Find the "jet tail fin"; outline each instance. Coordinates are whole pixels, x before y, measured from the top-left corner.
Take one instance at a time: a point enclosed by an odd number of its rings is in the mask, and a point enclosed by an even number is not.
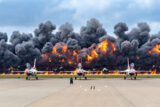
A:
[[[130,69],[130,67],[129,58],[127,58],[128,65],[128,69]]]
[[[36,68],[36,59],[35,57],[34,62],[33,68]]]

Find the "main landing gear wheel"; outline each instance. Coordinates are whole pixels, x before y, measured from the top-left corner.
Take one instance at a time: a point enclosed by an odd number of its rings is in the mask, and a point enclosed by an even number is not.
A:
[[[26,77],[26,80],[28,80],[28,77]]]
[[[126,77],[124,75],[124,80],[126,80]]]
[[[87,80],[87,77],[85,77],[85,80]]]
[[[77,77],[75,77],[75,80],[77,80]]]
[[[134,80],[136,80],[136,77],[134,77]]]
[[[36,80],[38,80],[38,77],[36,77]]]
[[[26,80],[30,80],[30,76],[29,78],[27,75]]]

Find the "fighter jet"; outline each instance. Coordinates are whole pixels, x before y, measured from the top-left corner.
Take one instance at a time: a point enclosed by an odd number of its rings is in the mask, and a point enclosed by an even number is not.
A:
[[[23,71],[14,71],[17,72],[24,72],[26,75],[26,80],[30,80],[32,78],[30,77],[35,77],[36,80],[38,80],[38,75],[36,74],[40,73],[49,72],[47,71],[38,71],[36,68],[36,59],[34,59],[34,64],[32,68],[31,66],[28,62],[26,65],[26,69]]]
[[[35,58],[34,63],[33,68],[32,66],[31,68],[29,63],[26,64],[27,67],[24,72],[26,73],[26,80],[30,80],[31,75],[32,76],[35,77],[36,80],[38,80],[38,78],[37,73],[40,71],[37,71],[36,66],[36,60]]]
[[[126,70],[122,71],[119,72],[125,72],[126,73],[124,77],[124,80],[126,80],[127,76],[129,78],[130,77],[132,81],[132,79],[136,80],[137,74],[137,72],[134,68],[134,63],[131,63],[131,66],[129,63],[129,59],[127,57],[128,67]]]
[[[83,78],[86,80],[87,80],[87,78],[85,74],[85,73],[89,73],[94,72],[96,71],[87,71],[82,68],[82,64],[80,62],[78,65],[78,69],[74,71],[66,71],[64,72],[69,72],[76,73],[75,79],[76,81],[78,77],[80,79]]]
[[[86,81],[87,79],[86,75],[85,77],[85,72],[89,72],[83,69],[82,70],[82,66],[80,62],[78,65],[78,69],[75,71],[77,74],[77,76],[75,76],[75,80],[79,77],[81,80],[81,76],[82,78],[83,76]]]

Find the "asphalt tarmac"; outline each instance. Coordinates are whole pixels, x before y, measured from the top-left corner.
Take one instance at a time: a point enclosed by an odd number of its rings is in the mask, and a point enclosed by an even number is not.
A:
[[[160,79],[142,79],[134,80],[112,79],[100,79],[80,80],[74,80],[74,84],[72,85],[69,84],[69,79],[49,79],[33,80],[27,81],[23,79],[0,79],[0,107],[159,107],[160,105]],[[91,90],[91,86],[93,86],[92,88]],[[94,88],[95,85],[95,90]]]

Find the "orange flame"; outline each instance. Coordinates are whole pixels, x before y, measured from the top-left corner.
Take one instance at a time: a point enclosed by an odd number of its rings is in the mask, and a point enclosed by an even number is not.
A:
[[[106,54],[108,50],[108,46],[110,45],[112,49],[109,54],[113,54],[116,50],[115,44],[111,42],[109,42],[106,40],[103,41],[97,45],[96,49],[91,49],[91,55],[87,55],[87,63],[89,63],[94,59],[98,59],[99,57],[98,53],[102,53],[102,54],[106,55]]]
[[[155,52],[160,55],[160,44],[156,44],[156,45],[153,49],[149,50],[149,54],[152,54],[150,53]]]
[[[106,41],[102,41],[102,42],[98,44],[97,49],[99,51],[106,53],[107,51],[108,45],[108,41],[104,40]]]
[[[153,70],[153,72],[152,70],[150,74],[154,74],[155,75],[156,74],[156,70]]]
[[[56,57],[60,57],[62,54],[65,55],[66,59],[59,59],[59,62],[62,63],[72,65],[77,65],[79,61],[79,52],[84,52],[82,51],[86,49],[76,50],[70,51],[65,43],[58,43],[52,48],[52,52],[48,53],[45,53],[40,56],[45,58],[43,59],[50,61],[48,62],[52,62],[52,60],[49,56],[50,54],[54,54],[58,56]],[[88,64],[94,59],[98,59],[99,57],[99,53],[101,53],[105,55],[106,55],[107,51],[109,55],[110,54],[113,54],[116,50],[115,44],[109,41],[105,40],[100,43],[98,44],[97,45],[94,49],[91,45],[90,49],[91,47],[91,52],[90,50],[89,55],[88,53],[86,57],[87,59],[86,64]],[[108,47],[111,46],[111,50],[109,52]],[[58,49],[60,48],[62,50],[59,52],[56,50]]]
[[[50,73],[46,72],[45,71],[44,75],[48,75]]]
[[[53,53],[59,56],[62,54],[60,53],[58,53],[57,50],[58,48],[62,48],[62,53],[65,53],[67,50],[67,45],[63,43],[59,44],[57,44],[53,47],[52,52]]]
[[[124,73],[120,72],[118,71],[120,70],[115,70],[112,72],[104,72],[100,71],[94,72],[89,72],[89,71],[84,74],[88,75],[122,75],[126,74],[123,72]],[[39,75],[75,75],[78,73],[76,72],[71,72],[73,71],[70,72],[60,72],[58,73],[52,72],[46,71],[48,72],[39,73]],[[154,70],[150,70],[150,72],[138,72],[138,75],[160,75],[160,73],[157,72],[156,69]],[[13,71],[9,73],[4,73],[4,72],[0,74],[1,75],[25,75],[25,73],[15,72]],[[79,68],[77,68],[74,70],[75,71]]]

